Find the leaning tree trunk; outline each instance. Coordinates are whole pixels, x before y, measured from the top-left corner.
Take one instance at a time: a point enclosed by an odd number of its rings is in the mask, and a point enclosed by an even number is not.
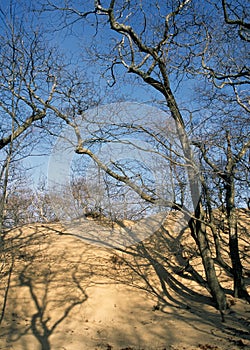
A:
[[[215,269],[214,262],[211,251],[209,245],[206,228],[206,224],[204,222],[204,217],[203,210],[200,203],[199,203],[196,210],[195,214],[196,218],[192,218],[189,223],[189,226],[191,230],[192,235],[196,242],[198,246],[202,261],[208,285],[210,289],[210,292],[216,304],[217,308],[221,311],[225,310],[227,308],[227,304],[225,294],[218,280]]]
[[[175,121],[176,128],[179,139],[180,140],[184,156],[186,163],[188,178],[193,205],[195,212],[195,218],[190,220],[190,225],[191,233],[197,244],[201,255],[204,268],[208,285],[210,289],[210,292],[219,310],[221,311],[227,309],[227,304],[224,291],[221,287],[217,277],[211,251],[210,249],[206,232],[206,226],[204,222],[204,212],[200,198],[199,171],[196,162],[194,158],[188,136],[185,129],[185,125],[169,84],[168,78],[163,66],[161,70],[164,77],[165,87],[165,95],[168,106]]]
[[[188,179],[190,187],[191,196],[195,213],[194,218],[189,221],[189,226],[191,230],[191,233],[198,246],[205,272],[208,285],[210,289],[210,292],[219,310],[221,311],[227,309],[227,304],[224,291],[220,285],[215,269],[214,262],[211,251],[210,249],[206,231],[206,225],[204,221],[205,216],[200,197],[199,171],[197,169],[197,165],[194,158],[187,134],[185,129],[183,120],[180,114],[175,100],[169,87],[167,100],[170,101],[169,106],[175,121],[177,132],[181,143],[184,156],[186,160]]]

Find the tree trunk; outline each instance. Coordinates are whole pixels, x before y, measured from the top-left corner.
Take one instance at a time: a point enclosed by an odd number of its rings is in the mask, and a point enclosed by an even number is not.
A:
[[[224,291],[221,287],[216,274],[214,263],[208,241],[206,231],[206,226],[204,222],[204,212],[200,198],[199,171],[198,173],[197,165],[194,159],[188,136],[186,132],[184,123],[176,102],[169,85],[168,79],[166,74],[164,75],[165,70],[162,66],[162,74],[164,77],[166,94],[165,95],[168,106],[175,121],[176,128],[182,148],[186,162],[188,177],[193,205],[195,212],[195,219],[191,219],[189,223],[191,233],[197,244],[201,255],[207,281],[212,296],[215,302],[217,307],[221,312],[227,308],[227,304]]]
[[[237,225],[237,221],[234,207],[233,209],[228,212],[229,237],[230,256],[231,260],[233,273],[234,283],[234,296],[238,298],[245,298],[249,303],[250,301],[250,297],[247,291],[244,280],[243,275],[243,270],[239,253],[238,238]]]
[[[215,302],[217,307],[221,312],[227,308],[227,304],[225,294],[218,280],[215,269],[214,260],[213,260],[207,236],[205,223],[203,222],[204,216],[202,212],[201,204],[199,204],[196,211],[196,215],[197,219],[190,219],[189,226],[198,246],[202,260],[205,272],[208,285],[210,289],[210,292]]]
[[[234,297],[245,298],[250,303],[250,297],[245,286],[242,270],[242,266],[239,253],[238,240],[237,225],[237,221],[235,209],[235,159],[234,160],[231,148],[231,137],[229,131],[227,134],[227,161],[225,182],[226,198],[226,209],[228,225],[229,233],[229,240],[230,256],[232,265],[234,282]]]
[[[202,184],[204,191],[206,202],[209,218],[209,225],[212,232],[216,254],[216,258],[213,260],[215,261],[223,268],[224,268],[226,272],[232,275],[233,275],[232,267],[228,265],[224,260],[221,253],[221,248],[219,236],[219,229],[218,224],[216,225],[215,219],[211,202],[211,198],[205,178],[202,178]]]

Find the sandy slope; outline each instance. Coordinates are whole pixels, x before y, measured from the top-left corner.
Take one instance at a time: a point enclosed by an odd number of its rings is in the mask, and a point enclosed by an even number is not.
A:
[[[110,247],[88,243],[81,237],[90,232],[94,241],[101,240],[109,234],[115,239],[119,226],[111,229],[106,224],[94,230],[91,222],[81,222],[81,227],[73,225],[65,229],[58,224],[44,225],[30,225],[15,230],[8,234],[8,239],[2,256],[1,275],[2,282],[1,287],[2,318],[0,334],[0,349],[31,350],[42,350],[133,349],[158,349],[187,350],[196,349],[211,350],[250,349],[250,306],[245,302],[231,297],[232,284],[230,279],[218,269],[223,286],[227,291],[231,309],[226,315],[226,322],[222,324],[220,315],[213,305],[206,289],[196,282],[194,278],[203,279],[204,275],[196,249],[186,229],[180,235],[180,229],[183,225],[182,218],[172,215],[165,224],[164,228],[141,244],[136,244],[118,251]],[[243,216],[241,240],[244,266],[249,271],[248,233],[249,217]],[[185,270],[187,256],[191,262],[190,267]],[[127,233],[126,228],[132,229],[128,222],[122,235]]]

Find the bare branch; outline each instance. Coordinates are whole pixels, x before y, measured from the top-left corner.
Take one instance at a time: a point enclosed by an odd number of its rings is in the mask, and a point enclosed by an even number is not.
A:
[[[10,135],[1,139],[0,140],[0,149],[4,148],[7,145],[13,140],[17,139],[20,135],[30,127],[35,121],[42,120],[46,115],[45,111],[43,110],[44,111],[39,111],[35,114],[27,118],[23,124],[21,125]]]
[[[227,8],[228,6],[226,0],[222,0],[222,4],[223,8],[224,18],[227,24],[238,25],[241,27],[248,29],[250,29],[250,23],[246,22],[242,19],[236,18],[238,19],[230,19],[229,16]]]

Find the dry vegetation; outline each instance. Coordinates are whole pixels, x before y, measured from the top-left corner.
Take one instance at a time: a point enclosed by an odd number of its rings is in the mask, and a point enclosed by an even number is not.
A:
[[[57,223],[46,225],[37,224],[20,227],[8,233],[2,254],[1,273],[1,316],[0,349],[31,350],[60,350],[102,349],[106,350],[163,349],[181,350],[196,349],[210,350],[231,349],[250,349],[250,306],[243,300],[235,299],[232,295],[232,280],[219,266],[217,271],[221,282],[226,291],[230,306],[223,324],[219,313],[214,307],[207,290],[202,265],[195,245],[189,235],[188,229],[180,230],[184,222],[179,213],[172,212],[160,230],[142,243],[119,250],[101,245],[90,244],[77,235],[75,227],[63,227]],[[240,248],[246,281],[249,286],[250,255],[249,250],[249,214],[240,210],[239,232],[240,236]],[[111,235],[120,229],[126,234],[131,229],[133,222],[118,223],[109,228],[106,223],[100,230],[108,230]],[[223,242],[223,255],[228,258],[227,235],[221,231],[220,235]],[[82,221],[81,226],[81,234],[92,229],[91,221]],[[92,232],[94,242],[100,237],[100,232]]]

